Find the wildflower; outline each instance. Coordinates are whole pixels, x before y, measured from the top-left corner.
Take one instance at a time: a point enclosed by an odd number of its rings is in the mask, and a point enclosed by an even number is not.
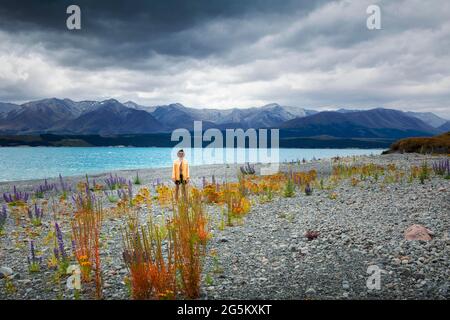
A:
[[[28,208],[27,207],[27,212],[30,219],[33,225],[38,226],[40,227],[43,216],[43,209],[39,208],[37,205],[37,203],[35,203],[34,206],[34,213],[32,209]]]
[[[55,224],[55,228],[58,246],[57,250],[59,254],[58,253],[58,257],[60,255],[62,260],[66,261],[67,257],[66,251],[64,246],[63,235],[60,228],[58,223],[56,221]]]
[[[13,192],[11,193],[3,193],[3,197],[6,203],[10,203],[11,205],[15,205],[22,204],[27,202],[29,198],[29,194],[25,192],[21,192],[17,191],[17,189],[15,185],[13,187]]]
[[[44,194],[44,193],[52,191],[56,189],[56,186],[53,184],[49,184],[46,178],[44,181],[44,184],[39,185],[36,189],[35,192],[36,197],[39,198],[43,198]]]
[[[307,195],[311,195],[312,193],[312,188],[311,188],[309,183],[308,183],[305,188],[305,194]]]
[[[30,243],[30,256],[27,257],[28,265],[29,263],[29,268],[30,272],[38,272],[40,269],[40,265],[42,262],[42,257],[37,257],[35,251],[34,240],[31,240]]]

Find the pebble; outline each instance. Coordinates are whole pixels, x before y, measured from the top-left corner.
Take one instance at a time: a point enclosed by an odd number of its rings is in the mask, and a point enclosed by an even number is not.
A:
[[[317,291],[313,288],[308,288],[305,293],[308,295],[314,295],[316,292]]]
[[[344,289],[348,290],[350,287],[349,283],[347,282],[349,281],[343,281],[342,285],[343,289]]]

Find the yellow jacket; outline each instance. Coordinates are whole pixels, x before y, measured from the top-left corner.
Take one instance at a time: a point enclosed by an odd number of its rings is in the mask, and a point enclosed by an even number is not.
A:
[[[174,161],[172,171],[172,180],[180,180],[180,165],[181,163],[179,159],[178,159]],[[183,180],[187,180],[190,178],[189,175],[189,166],[187,160],[183,159],[182,162],[182,170]]]

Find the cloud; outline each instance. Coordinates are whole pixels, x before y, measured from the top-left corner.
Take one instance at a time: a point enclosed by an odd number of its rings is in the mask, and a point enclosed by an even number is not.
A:
[[[196,107],[249,107],[274,102],[295,106],[321,109],[343,107],[351,108],[388,107],[407,110],[430,111],[449,117],[450,79],[450,6],[446,0],[436,0],[433,6],[416,0],[406,1],[243,1],[136,1],[131,5],[116,1],[77,1],[82,10],[82,31],[78,32],[65,30],[66,1],[30,2],[30,7],[7,0],[0,7],[0,101],[23,101],[48,97],[68,97],[76,100],[111,98],[130,100],[149,105],[177,102]],[[381,6],[382,13],[382,30],[369,31],[366,27],[366,7],[374,2]]]

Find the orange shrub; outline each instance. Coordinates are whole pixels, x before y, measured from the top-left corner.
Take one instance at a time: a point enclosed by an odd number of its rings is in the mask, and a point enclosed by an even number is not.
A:
[[[131,277],[132,295],[133,299],[171,299],[175,297],[176,293],[176,269],[173,238],[166,225],[159,225],[150,220],[148,226],[135,229],[126,230],[124,234],[124,247],[123,258],[130,272]],[[164,252],[162,242],[166,241],[166,249]]]
[[[190,200],[186,202],[180,201],[174,208],[174,213],[172,226],[173,236],[175,247],[175,254],[177,263],[177,267],[180,273],[181,283],[181,289],[185,296],[191,299],[197,298],[200,293],[200,286],[201,274],[203,267],[203,261],[206,254],[206,246],[210,236],[208,228],[207,219],[202,206],[201,197],[191,194]]]
[[[76,212],[72,221],[72,234],[74,242],[75,252],[75,256],[80,266],[82,274],[83,281],[88,282],[91,280],[90,274],[93,268],[95,272],[96,295],[99,300],[102,295],[101,264],[99,251],[100,241],[100,234],[102,222],[102,207],[97,201],[94,210],[85,210]]]
[[[238,198],[233,198],[231,201],[231,211],[234,216],[242,216],[246,214],[250,211],[251,207],[250,201],[246,198],[245,197],[242,197]]]
[[[217,187],[216,185],[208,184],[203,189],[203,198],[205,199],[206,203],[219,203],[220,201],[220,193],[217,189]]]
[[[200,291],[200,280],[207,243],[210,238],[207,219],[202,206],[202,192],[193,188],[188,201],[179,201],[177,204],[173,203],[173,217],[158,225],[151,219],[146,227],[128,227],[124,233],[124,249],[123,258],[129,270],[132,290],[132,299],[171,299],[176,297],[179,292],[189,298],[198,298]],[[177,283],[177,273],[179,276],[180,284]]]
[[[292,174],[292,178],[295,184],[299,185],[300,186],[306,186],[307,184],[311,184],[316,179],[317,175],[317,174],[316,170],[311,170],[307,172],[296,172]]]
[[[101,264],[99,251],[100,241],[100,237],[103,215],[103,208],[101,203],[89,189],[89,182],[86,177],[85,189],[73,196],[76,210],[74,216],[71,222],[72,230],[72,237],[75,249],[75,256],[80,265],[82,273],[82,279],[87,282],[91,280],[90,275],[92,269],[95,270],[95,278],[96,296],[99,300],[102,296]]]

